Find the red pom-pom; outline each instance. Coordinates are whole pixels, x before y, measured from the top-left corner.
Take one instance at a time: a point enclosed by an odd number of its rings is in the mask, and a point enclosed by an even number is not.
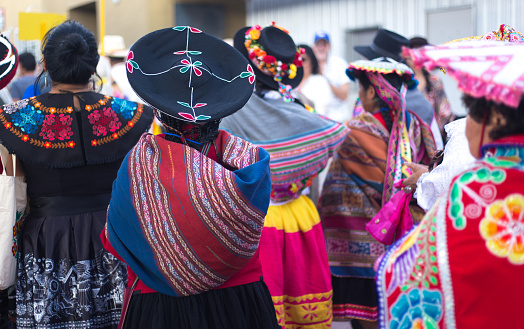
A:
[[[288,68],[286,64],[284,62],[281,66],[281,69],[284,71],[286,71]]]
[[[252,61],[255,57],[256,59],[256,55],[255,52],[251,52],[249,55],[249,57]]]

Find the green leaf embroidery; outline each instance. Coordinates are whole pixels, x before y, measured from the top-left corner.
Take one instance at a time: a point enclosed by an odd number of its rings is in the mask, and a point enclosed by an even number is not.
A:
[[[189,54],[194,55],[199,55],[203,53],[200,51],[188,51]]]
[[[127,61],[132,65],[134,69],[139,69],[139,67],[138,63],[134,62],[136,61],[131,60]]]
[[[184,66],[186,67],[182,67],[180,70],[181,73],[185,73],[189,70],[189,66]]]
[[[186,107],[191,108],[191,107],[188,103],[184,102],[177,101],[177,103],[181,105]]]
[[[212,118],[209,116],[204,115],[200,115],[196,117],[196,120],[206,120]]]
[[[245,71],[246,72],[242,72],[240,75],[240,78],[247,78],[253,76],[253,73]]]
[[[505,171],[501,170],[494,170],[492,173],[492,181],[495,183],[501,183],[506,180],[506,175]]]
[[[179,31],[183,31],[188,27],[184,26],[176,26],[178,27],[173,27],[173,30]]]

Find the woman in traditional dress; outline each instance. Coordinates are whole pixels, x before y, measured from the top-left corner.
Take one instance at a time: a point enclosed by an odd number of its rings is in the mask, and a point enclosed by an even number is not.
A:
[[[16,296],[17,328],[69,328],[78,327],[101,328],[116,328],[120,316],[126,272],[125,266],[103,248],[99,236],[104,227],[107,207],[111,196],[112,184],[123,158],[152,122],[152,110],[139,104],[107,96],[94,92],[90,80],[95,72],[99,57],[95,36],[81,24],[73,21],[66,21],[48,32],[43,43],[43,64],[51,86],[51,92],[4,106],[0,112],[0,137],[3,145],[19,159],[26,178],[30,212],[24,222],[19,245],[19,251]]]
[[[166,130],[166,135],[144,134],[125,159],[115,181],[107,218],[107,227],[102,236],[105,246],[129,265],[129,277],[121,328],[245,329],[278,329],[270,294],[263,280],[258,250],[260,236],[269,203],[270,186],[269,155],[261,148],[218,129],[221,119],[237,111],[247,102],[253,91],[255,78],[251,67],[246,59],[228,44],[193,27],[178,26],[152,32],[139,39],[131,48],[126,63],[129,82],[138,95],[155,109],[155,114]]]
[[[417,115],[405,109],[405,95],[408,85],[414,88],[413,72],[405,65],[388,58],[381,58],[371,61],[359,61],[350,63],[347,75],[359,81],[359,97],[366,111],[347,123],[350,131],[333,160],[321,193],[319,208],[322,220],[331,270],[334,291],[333,304],[334,319],[340,321],[358,320],[363,328],[376,328],[378,311],[374,280],[375,272],[373,268],[374,261],[385,251],[385,245],[377,241],[366,230],[366,225],[400,188],[393,185],[410,174],[402,164],[406,162],[423,162],[427,164],[434,152],[434,143],[430,129]]]
[[[477,160],[470,168],[455,177],[440,198],[418,226],[389,249],[379,266],[377,274],[381,328],[519,328],[524,321],[519,298],[524,292],[524,195],[521,190],[524,183],[524,88],[522,58],[524,54],[523,35],[514,30],[505,34],[501,25],[502,40],[518,42],[469,41],[405,52],[416,65],[431,69],[442,66],[457,82],[464,94],[463,100],[468,110],[465,133],[471,153]],[[477,39],[491,40],[493,36]]]
[[[317,210],[312,201],[305,195],[313,179],[325,167],[328,160],[347,132],[343,126],[310,112],[299,102],[291,96],[290,91],[300,83],[303,73],[299,51],[290,35],[281,28],[273,25],[263,28],[257,25],[239,30],[234,37],[234,45],[253,65],[257,80],[256,90],[247,104],[238,112],[222,121],[221,127],[267,150],[271,157],[271,200],[260,244],[260,255],[263,275],[271,293],[280,325],[286,328],[328,328],[331,323],[331,305],[332,291],[323,234]]]

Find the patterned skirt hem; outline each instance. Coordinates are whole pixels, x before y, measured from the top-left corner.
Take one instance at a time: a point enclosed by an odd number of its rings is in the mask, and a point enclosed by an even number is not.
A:
[[[332,320],[332,311],[331,307],[332,301],[332,291],[324,293],[303,295],[298,297],[284,296],[272,296],[273,301],[277,315],[277,319],[280,326],[285,329],[301,327],[299,328],[320,329],[325,328],[331,324]]]
[[[354,319],[369,321],[378,321],[378,307],[368,307],[360,305],[348,304],[338,304],[333,306],[333,321],[340,321]]]

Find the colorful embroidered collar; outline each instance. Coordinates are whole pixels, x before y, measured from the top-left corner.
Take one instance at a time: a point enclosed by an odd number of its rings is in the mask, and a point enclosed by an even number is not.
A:
[[[0,137],[2,144],[17,155],[22,161],[39,165],[50,168],[74,167],[89,164],[96,164],[109,162],[123,157],[136,142],[142,133],[148,129],[152,121],[152,111],[140,104],[91,92],[74,94],[79,98],[82,109],[79,113],[73,110],[73,95],[67,94],[45,94],[4,106],[0,110]]]

